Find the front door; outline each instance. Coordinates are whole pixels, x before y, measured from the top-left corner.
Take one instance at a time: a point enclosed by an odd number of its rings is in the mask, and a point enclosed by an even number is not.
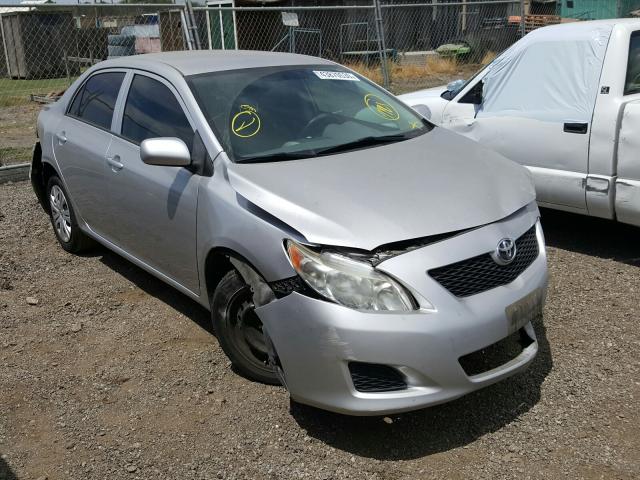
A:
[[[186,168],[146,165],[140,158],[140,143],[147,138],[166,137],[176,137],[182,139],[191,150],[194,137],[194,130],[173,88],[163,79],[147,74],[135,73],[132,78],[122,113],[121,125],[115,128],[120,135],[114,137],[107,154],[107,175],[109,179],[109,200],[114,217],[109,230],[109,239],[135,257],[194,293],[199,291],[196,248],[196,222],[198,189],[200,177]]]

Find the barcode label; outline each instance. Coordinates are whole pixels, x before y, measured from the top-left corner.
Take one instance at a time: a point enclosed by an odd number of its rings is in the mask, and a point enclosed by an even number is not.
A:
[[[332,71],[313,71],[314,74],[321,79],[330,80],[338,80],[355,81],[359,81],[358,77],[353,74],[348,72]]]

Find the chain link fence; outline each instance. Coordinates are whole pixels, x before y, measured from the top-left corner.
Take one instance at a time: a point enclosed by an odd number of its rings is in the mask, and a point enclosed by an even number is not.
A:
[[[290,52],[319,56],[343,63],[397,93],[445,83],[455,78],[467,77],[519,38],[521,2],[517,0],[444,0],[391,2],[366,0],[345,2],[352,5],[308,6],[293,5],[272,7],[234,7],[234,1],[216,1],[214,5],[192,8],[182,5],[78,4],[0,5],[0,130],[3,140],[0,146],[0,165],[28,161],[35,134],[35,120],[42,103],[54,100],[87,68],[106,59],[145,53],[197,49],[241,49]]]
[[[305,6],[310,2],[288,1],[286,6],[235,6],[233,1],[218,0],[207,6],[192,7],[170,4],[78,4],[0,5],[0,130],[3,139],[0,148],[0,165],[28,160],[34,139],[35,119],[42,103],[55,99],[87,68],[105,59],[154,52],[201,49],[243,49],[300,53],[331,59],[346,65],[397,93],[443,84],[456,78],[468,77],[521,37],[523,33],[542,24],[558,22],[560,17],[546,16],[547,20],[522,15],[525,2],[521,0],[361,0],[318,2],[320,6]]]
[[[188,9],[183,5],[111,5],[107,4],[75,5],[47,4],[22,6],[0,5],[0,29],[2,45],[0,52],[0,106],[6,106],[61,92],[85,69],[102,60],[121,56],[164,51],[196,49],[245,49],[293,52],[319,56],[370,70],[390,69],[388,81],[393,82],[394,65],[425,65],[430,57],[449,59],[458,64],[480,63],[486,55],[500,52],[519,38],[520,0],[465,0],[421,2],[410,0],[401,4],[381,2],[377,10],[373,1],[351,6],[228,7],[221,1],[218,6]]]

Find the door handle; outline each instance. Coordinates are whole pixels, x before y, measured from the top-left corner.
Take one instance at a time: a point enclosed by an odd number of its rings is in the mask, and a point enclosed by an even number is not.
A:
[[[67,141],[67,139],[65,131],[62,131],[55,135],[58,141],[58,144],[61,145],[65,144]]]
[[[120,161],[120,156],[116,155],[112,157],[106,157],[106,161],[110,166],[113,172],[118,172],[124,168],[124,166]]]
[[[588,130],[588,123],[582,123],[566,122],[568,123],[564,123],[564,132],[568,133],[581,134],[586,134]]]

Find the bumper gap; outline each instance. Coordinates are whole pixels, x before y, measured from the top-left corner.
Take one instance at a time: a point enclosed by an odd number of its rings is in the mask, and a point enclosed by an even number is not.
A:
[[[525,349],[534,342],[526,332],[524,328],[499,341],[484,348],[463,356],[459,358],[459,362],[466,375],[470,377],[481,374],[499,367],[507,363],[517,357]]]

